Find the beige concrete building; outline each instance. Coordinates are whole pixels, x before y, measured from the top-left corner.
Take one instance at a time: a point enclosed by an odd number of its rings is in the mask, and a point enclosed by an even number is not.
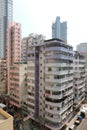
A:
[[[6,61],[5,59],[0,59],[0,95],[4,94],[5,92],[6,94],[7,88],[7,74]]]
[[[26,78],[27,64],[22,63],[18,62],[20,63],[16,63],[10,67],[10,71],[9,84],[10,85],[9,88],[10,104],[16,107],[20,108],[23,102],[24,100],[25,102],[26,96],[27,87],[26,89],[27,85],[26,87]]]
[[[6,112],[4,110],[0,108],[0,130],[13,130],[13,117]]]
[[[74,108],[77,109],[80,107],[85,98],[85,57],[78,52],[76,52],[78,51],[74,52],[74,59],[73,63],[74,73],[74,81],[73,79],[74,85]]]
[[[85,90],[85,96],[87,100],[87,43],[81,43],[77,45],[77,51],[83,55],[85,56],[85,62],[86,60],[85,65],[85,70],[86,78],[85,85],[86,83]]]

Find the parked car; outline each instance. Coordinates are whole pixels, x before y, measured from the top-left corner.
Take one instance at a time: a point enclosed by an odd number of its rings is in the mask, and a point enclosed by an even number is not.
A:
[[[74,124],[70,126],[68,130],[75,130],[75,124]]]
[[[77,119],[74,123],[75,125],[79,125],[81,121]]]
[[[82,121],[83,117],[80,115],[77,116],[77,120],[78,120]]]

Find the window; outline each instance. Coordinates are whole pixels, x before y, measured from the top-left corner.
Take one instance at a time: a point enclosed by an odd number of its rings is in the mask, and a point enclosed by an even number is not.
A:
[[[53,70],[52,69],[51,67],[48,67],[48,72]]]

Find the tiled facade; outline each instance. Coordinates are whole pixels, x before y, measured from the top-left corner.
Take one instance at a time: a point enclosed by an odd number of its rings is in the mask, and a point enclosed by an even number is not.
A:
[[[27,84],[28,92],[27,99],[28,97],[27,105],[30,117],[31,118],[35,120],[37,120],[37,119],[47,127],[53,130],[57,130],[63,127],[66,122],[72,117],[73,107],[73,61],[73,48],[69,45],[65,44],[63,41],[56,39],[52,39],[50,40],[46,40],[45,42],[34,45],[30,44],[28,46],[28,67]]]
[[[73,64],[74,72],[74,81],[73,79],[74,85],[74,108],[76,109],[81,106],[81,105],[85,98],[85,57],[78,52],[76,52],[78,51],[74,52],[74,60]]]
[[[10,66],[14,65],[13,64],[13,63],[22,61],[21,60],[21,25],[18,23],[13,22],[9,22],[8,28],[7,31],[7,67],[8,69],[7,73],[8,77],[8,95],[9,93],[9,82],[10,78],[9,80],[10,74],[9,76]]]
[[[10,67],[10,76],[9,80],[10,78],[9,82],[9,86],[10,100],[10,104],[19,108],[23,105],[22,104],[26,99],[26,93],[27,89],[26,86],[27,88],[26,83],[26,78],[27,64],[17,63],[16,63]]]

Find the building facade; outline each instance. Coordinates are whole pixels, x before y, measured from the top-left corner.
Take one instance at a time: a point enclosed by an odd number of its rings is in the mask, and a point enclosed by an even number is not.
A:
[[[85,57],[78,52],[76,52],[78,51],[74,52],[74,60],[73,64],[74,72],[74,81],[73,79],[74,85],[74,108],[76,109],[80,108],[81,105],[85,98]]]
[[[87,100],[87,43],[81,43],[77,45],[77,51],[83,55],[85,56],[85,72],[86,78],[85,85],[86,83],[85,92],[85,96]]]
[[[6,60],[1,58],[0,61],[0,95],[1,95],[7,92],[7,71]]]
[[[7,65],[8,71],[7,69],[8,83],[8,94],[9,92],[9,82],[10,78],[9,80],[10,74],[9,76],[10,72],[10,68],[13,64],[13,63],[22,61],[21,60],[21,25],[18,23],[13,22],[9,22],[8,28],[7,31]]]
[[[9,86],[9,90],[10,100],[10,104],[16,107],[20,108],[22,105],[25,100],[26,102],[26,94],[27,90],[26,86],[27,88],[26,83],[26,78],[27,64],[22,63],[18,62],[19,63],[16,63],[10,67],[10,71]]]
[[[28,37],[26,37],[22,39],[21,50],[21,61],[23,62],[27,62],[27,54],[28,42]]]
[[[6,36],[7,32],[6,34],[7,29],[8,21],[12,21],[13,17],[13,0],[0,0],[0,58],[6,58],[6,45],[7,47],[6,42]]]
[[[28,90],[27,97],[27,105],[29,113],[29,117],[35,120],[37,120],[37,119],[47,127],[53,130],[57,130],[63,127],[68,120],[72,117],[73,109],[73,64],[73,50],[72,46],[65,44],[62,40],[56,39],[49,39],[51,40],[46,40],[45,42],[34,45],[30,44],[28,44],[28,66],[27,85]]]
[[[66,42],[67,42],[67,22],[60,22],[60,17],[56,17],[56,21],[52,24],[52,38],[58,38]]]
[[[27,62],[27,58],[28,52],[27,53],[28,49],[28,44],[34,45],[35,44],[39,44],[41,41],[42,43],[45,38],[44,36],[33,33],[31,34],[29,34],[29,36],[22,39],[21,52],[21,61],[26,62]]]

